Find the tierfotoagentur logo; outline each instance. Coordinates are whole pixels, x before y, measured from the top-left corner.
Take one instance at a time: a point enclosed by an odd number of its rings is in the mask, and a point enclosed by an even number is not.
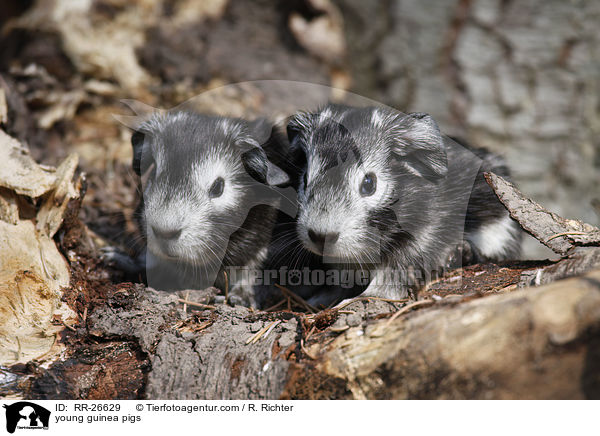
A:
[[[365,286],[371,283],[386,285],[401,284],[405,286],[422,286],[431,279],[441,277],[447,272],[442,268],[437,270],[425,271],[418,267],[409,267],[401,269],[394,269],[390,268],[371,271],[367,269],[313,269],[306,267],[299,269],[289,269],[284,267],[277,270],[263,269],[251,269],[247,267],[238,267],[228,266],[226,270],[230,280],[249,286],[272,285],[276,283],[282,286],[338,286],[344,288],[351,288],[355,286]],[[455,284],[460,286],[460,279]]]
[[[48,429],[51,412],[45,408],[34,403],[25,401],[21,401],[10,405],[4,405],[6,418],[6,429],[10,434],[14,433],[16,429],[28,429]]]

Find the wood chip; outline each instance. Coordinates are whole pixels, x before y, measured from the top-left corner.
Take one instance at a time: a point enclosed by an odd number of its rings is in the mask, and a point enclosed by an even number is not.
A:
[[[205,309],[214,310],[217,308],[214,306],[208,305],[191,301],[186,300],[186,299],[181,298],[177,300],[179,301],[177,302],[182,303],[190,306],[202,308]]]
[[[525,231],[558,254],[564,256],[576,246],[600,245],[600,229],[578,220],[566,219],[546,209],[534,201],[526,197],[511,183],[499,176],[492,173],[485,173],[486,180],[501,201],[508,210],[512,218],[516,220]]]
[[[267,334],[270,333],[271,329],[281,322],[281,320],[277,320],[272,322],[258,331],[258,332],[247,339],[246,344],[254,344],[258,342],[264,334],[265,338]]]

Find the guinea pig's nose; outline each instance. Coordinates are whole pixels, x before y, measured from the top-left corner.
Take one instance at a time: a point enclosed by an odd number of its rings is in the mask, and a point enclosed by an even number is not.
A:
[[[155,227],[157,226],[152,226],[152,229],[156,237],[165,240],[172,240],[177,239],[180,235],[182,230],[181,228],[177,229],[166,229]]]
[[[310,239],[317,247],[322,253],[326,242],[329,244],[334,244],[338,240],[339,236],[339,232],[322,233],[309,229],[308,231],[308,235]]]

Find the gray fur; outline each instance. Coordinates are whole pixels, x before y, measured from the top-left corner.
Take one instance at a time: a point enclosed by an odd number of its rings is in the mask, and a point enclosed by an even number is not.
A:
[[[493,171],[506,176],[506,167],[498,157],[481,150],[470,150],[441,135],[436,123],[429,115],[420,113],[405,115],[387,108],[356,108],[331,104],[314,113],[302,113],[293,117],[287,127],[290,143],[304,169],[301,173],[298,189],[299,211],[297,222],[298,237],[307,249],[321,256],[336,267],[351,266],[371,272],[371,282],[362,295],[401,299],[450,267],[459,266],[461,262],[500,261],[518,256],[520,248],[520,232],[483,178],[483,171]],[[376,191],[370,195],[373,175],[376,179]]]
[[[254,291],[225,277],[225,271],[232,267],[260,268],[266,259],[270,240],[284,196],[274,187],[282,187],[290,182],[287,174],[271,162],[266,154],[272,150],[276,152],[281,148],[270,124],[263,120],[254,122],[180,111],[154,115],[137,129],[132,138],[134,153],[133,167],[143,180],[143,197],[137,212],[139,225],[146,238],[146,255],[139,258],[141,265],[146,268],[148,284],[153,287],[166,290],[189,289],[201,289],[214,285],[224,290],[227,285],[231,302],[256,305]]]

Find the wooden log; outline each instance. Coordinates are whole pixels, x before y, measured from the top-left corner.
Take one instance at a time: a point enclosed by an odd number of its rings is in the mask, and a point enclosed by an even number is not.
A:
[[[428,399],[458,398],[499,399],[533,399],[600,398],[600,269],[585,276],[557,282],[546,286],[483,298],[451,307],[434,307],[400,317],[392,322],[381,320],[367,326],[348,329],[331,343],[310,347],[316,361],[293,366],[283,398]]]

